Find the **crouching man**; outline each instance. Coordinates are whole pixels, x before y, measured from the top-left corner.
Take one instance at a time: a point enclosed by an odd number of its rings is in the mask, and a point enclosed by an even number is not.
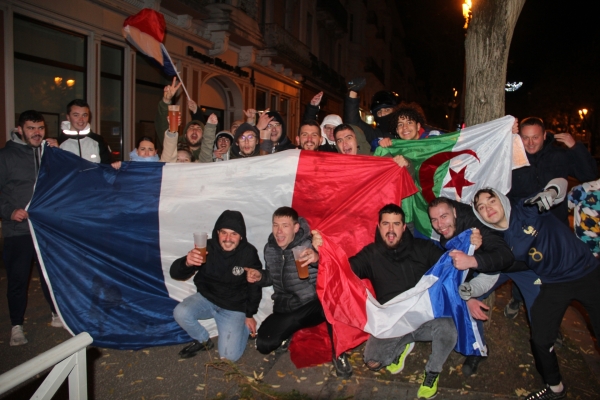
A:
[[[257,348],[260,353],[267,354],[276,349],[285,350],[289,345],[291,337],[297,330],[318,325],[326,321],[323,308],[317,295],[316,289],[318,254],[312,249],[310,229],[305,219],[300,217],[294,209],[289,207],[281,207],[274,212],[272,220],[273,229],[264,250],[266,269],[262,271],[246,269],[249,282],[255,282],[261,286],[273,286],[273,313],[263,322],[258,331]],[[352,368],[345,353],[336,358],[332,327],[328,322],[327,326],[332,345],[333,361],[337,377],[346,378],[352,376]],[[307,248],[300,255],[303,267],[308,269],[307,276],[300,276],[292,250],[300,245]]]
[[[577,300],[587,309],[596,337],[600,334],[600,272],[599,263],[587,246],[573,235],[567,226],[559,222],[552,213],[538,211],[546,211],[563,200],[566,194],[567,182],[564,178],[556,178],[549,182],[544,191],[527,200],[510,201],[506,196],[494,189],[488,188],[479,190],[474,197],[473,206],[479,219],[490,228],[500,231],[513,252],[516,260],[523,262],[539,276],[540,291],[531,308],[531,343],[537,369],[547,386],[541,390],[528,396],[527,400],[552,400],[566,398],[567,390],[562,380],[554,345],[565,312],[572,300]],[[537,204],[538,208],[531,206]]]
[[[194,248],[187,255],[174,261],[170,269],[172,279],[186,280],[195,274],[194,281],[198,292],[182,301],[174,310],[174,318],[185,331],[195,340],[178,353],[183,358],[191,358],[201,351],[209,350],[214,347],[208,332],[197,320],[215,318],[219,338],[218,343],[218,350],[221,357],[233,361],[238,360],[244,352],[250,333],[256,334],[256,322],[253,317],[258,309],[262,294],[261,286],[248,283],[243,268],[260,270],[262,266],[256,248],[247,242],[244,218],[239,211],[225,210],[217,220],[210,239],[207,243],[206,256],[202,255],[200,249]]]
[[[379,221],[374,243],[367,245],[356,255],[349,259],[352,270],[361,279],[369,279],[373,285],[377,301],[381,304],[385,304],[402,293],[414,287],[423,276],[442,256],[443,251],[431,241],[414,238],[406,226],[402,208],[394,204],[388,204],[379,211]],[[378,370],[385,366],[393,374],[401,372],[407,355],[412,351],[415,342],[432,342],[432,351],[425,368],[424,380],[418,391],[418,398],[433,398],[437,393],[439,375],[448,356],[455,346],[457,339],[457,331],[452,318],[438,318],[425,323],[413,332],[401,337],[380,339],[370,335],[364,351],[364,359],[369,369]],[[323,241],[319,234],[314,232],[313,245],[317,251]]]

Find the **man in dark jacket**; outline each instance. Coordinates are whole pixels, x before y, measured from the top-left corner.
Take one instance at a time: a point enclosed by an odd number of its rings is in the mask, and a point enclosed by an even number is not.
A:
[[[414,238],[404,223],[404,212],[398,205],[388,204],[379,211],[379,221],[375,235],[375,242],[366,246],[357,254],[349,259],[352,270],[361,279],[369,279],[373,285],[377,301],[384,304],[404,292],[414,287],[427,271],[436,263],[444,252],[431,241]],[[412,350],[414,341],[432,341],[432,352],[425,368],[425,376],[418,393],[418,398],[433,398],[437,393],[438,380],[444,363],[456,344],[457,334],[455,324],[451,318],[438,318],[421,325],[417,330],[402,337],[381,339],[370,336],[365,347],[364,359],[370,369],[377,370],[384,366],[395,365],[389,372],[398,373],[402,371],[406,357]]]
[[[474,197],[473,207],[481,221],[493,229],[500,231],[513,252],[516,260],[523,262],[539,275],[540,292],[531,308],[531,344],[536,367],[547,386],[543,389],[528,396],[527,400],[544,399],[561,399],[567,396],[567,390],[562,381],[554,344],[566,309],[573,300],[579,301],[587,310],[596,336],[600,335],[600,266],[598,261],[589,250],[586,245],[573,234],[568,227],[558,222],[551,213],[537,211],[545,211],[565,198],[567,183],[565,179],[559,178],[548,183],[546,189],[531,199],[511,200],[494,189],[487,188],[479,190]],[[532,206],[531,203],[538,203],[538,208]]]
[[[316,289],[318,254],[312,249],[310,229],[306,221],[298,215],[294,209],[289,207],[282,207],[273,212],[273,229],[264,250],[266,269],[260,272],[246,269],[249,282],[255,282],[262,286],[269,286],[273,285],[274,293],[272,297],[274,303],[273,312],[262,324],[258,332],[257,348],[260,353],[267,354],[281,347],[283,351],[288,348],[291,335],[301,329],[318,325],[326,321],[322,306],[317,296]],[[333,362],[338,377],[347,378],[352,375],[352,368],[344,352],[338,359],[333,347]],[[299,275],[292,249],[302,245],[306,250],[300,255],[303,266],[308,268],[308,278],[301,279]],[[331,325],[327,324],[332,346],[334,342]]]
[[[503,283],[510,277],[516,281],[527,295],[527,303],[531,306],[540,289],[532,283],[537,279],[535,273],[522,264],[514,264],[514,257],[512,251],[501,237],[478,219],[470,206],[444,197],[440,197],[433,200],[427,208],[433,229],[440,235],[440,243],[444,249],[448,241],[468,229],[475,228],[471,238],[471,243],[477,247],[472,257],[457,250],[451,252],[454,265],[457,269],[481,272],[493,274],[511,269],[508,274],[501,274]],[[476,373],[479,365],[487,357],[475,356],[467,356],[463,364],[462,371],[464,375],[469,376]],[[483,333],[483,325],[480,323],[479,330]],[[473,276],[470,271],[467,281]]]
[[[38,175],[41,158],[41,147],[45,134],[45,124],[43,116],[39,112],[32,110],[22,112],[19,118],[17,132],[12,132],[12,138],[0,152],[0,206],[2,221],[2,232],[4,239],[4,249],[3,256],[7,274],[7,294],[10,317],[12,326],[10,345],[14,346],[27,344],[23,331],[24,316],[27,303],[27,293],[32,261],[37,258],[28,222],[28,214],[25,209],[32,197],[35,183]],[[52,327],[62,327],[62,323],[54,308],[46,282],[41,273],[38,261],[36,263],[44,296],[50,305],[52,312]],[[47,143],[53,147],[57,147],[56,139],[48,139]]]
[[[286,150],[296,148],[287,136],[285,123],[281,115],[275,111],[270,111],[266,113],[271,120],[268,123],[264,129],[259,129],[262,131],[266,131],[270,134],[269,140],[265,140],[263,150],[266,150],[268,154],[275,153]]]
[[[187,255],[174,261],[170,269],[172,279],[186,280],[195,274],[194,281],[198,292],[182,301],[174,310],[174,318],[191,337],[195,340],[178,353],[183,359],[195,356],[199,351],[208,350],[214,346],[206,329],[197,320],[215,318],[219,337],[218,344],[220,357],[233,361],[239,360],[245,349],[249,333],[256,334],[256,322],[253,317],[257,312],[262,295],[262,290],[260,286],[248,283],[244,274],[244,268],[260,270],[262,266],[255,247],[247,242],[245,223],[242,214],[238,211],[225,210],[217,220],[210,239],[207,243],[206,257],[195,247]]]
[[[516,169],[512,173],[512,189],[507,195],[509,199],[516,200],[527,197],[542,190],[549,181],[555,178],[562,178],[566,179],[570,176],[575,178],[581,182],[596,180],[598,168],[595,161],[583,143],[578,143],[569,133],[555,134],[547,133],[542,119],[535,117],[529,117],[520,122],[519,133],[525,149],[530,166]],[[518,314],[523,298],[513,285],[512,296],[504,311],[505,315],[509,318],[515,318]],[[562,202],[550,210],[561,222],[568,226],[568,202]],[[557,142],[564,144],[567,148],[556,146]]]
[[[91,131],[89,122],[90,118],[90,111],[88,103],[84,100],[80,99],[76,99],[67,104],[67,121],[62,122],[62,131],[59,135],[60,148],[77,155],[89,161],[97,163],[109,164],[111,160],[109,147],[102,136]]]

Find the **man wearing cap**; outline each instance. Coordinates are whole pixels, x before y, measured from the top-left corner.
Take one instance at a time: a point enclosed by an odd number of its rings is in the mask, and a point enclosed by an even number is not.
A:
[[[216,136],[214,149],[213,154],[213,162],[222,161],[226,161],[230,159],[230,151],[234,138],[232,134],[228,131],[224,130],[219,132]]]
[[[218,336],[218,350],[221,357],[233,361],[238,360],[244,352],[249,334],[256,334],[256,322],[253,317],[257,313],[262,294],[261,286],[248,283],[243,268],[261,270],[262,266],[256,248],[247,241],[244,218],[239,211],[225,210],[216,221],[212,234],[212,238],[207,241],[206,257],[195,247],[187,255],[174,261],[170,269],[171,278],[179,280],[187,280],[195,274],[194,281],[198,291],[185,299],[174,308],[174,317],[178,324],[195,340],[179,352],[180,358],[191,358],[199,352],[209,350],[214,347],[208,332],[198,321],[214,318],[217,326]]]
[[[202,121],[194,119],[187,123],[184,129],[184,136],[179,137],[179,142],[183,142],[187,145],[193,156],[195,162],[206,163],[213,162],[213,148],[216,130],[216,125],[209,123],[206,127]],[[168,106],[177,92],[182,83],[176,84],[176,78],[174,78],[172,84],[165,86],[162,100],[158,104],[158,111],[155,120],[155,127],[158,143],[163,144],[165,133],[169,129],[168,119]]]

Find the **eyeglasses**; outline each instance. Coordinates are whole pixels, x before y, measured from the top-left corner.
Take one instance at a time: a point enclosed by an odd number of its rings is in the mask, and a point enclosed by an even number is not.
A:
[[[281,126],[281,124],[279,123],[269,123],[267,126],[268,129],[276,128]]]
[[[243,141],[252,141],[256,140],[256,136],[252,135],[248,135],[250,136],[240,136],[240,138],[239,139]]]

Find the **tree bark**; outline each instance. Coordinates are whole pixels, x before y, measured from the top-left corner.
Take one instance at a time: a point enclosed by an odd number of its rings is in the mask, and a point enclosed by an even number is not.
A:
[[[525,0],[475,0],[472,5],[472,19],[469,25],[465,42],[466,60],[465,123],[469,126],[499,118],[505,115],[505,91],[507,64],[510,46],[514,30]]]

